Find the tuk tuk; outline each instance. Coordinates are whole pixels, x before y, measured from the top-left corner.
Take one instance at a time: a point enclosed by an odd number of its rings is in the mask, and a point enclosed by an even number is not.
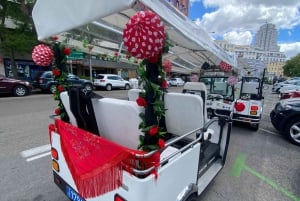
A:
[[[120,44],[119,55],[124,53],[123,44],[127,45],[128,52],[142,60],[137,68],[143,80],[144,92],[139,92],[136,101],[123,100],[112,98],[104,98],[94,94],[80,89],[70,88],[63,84],[57,87],[58,94],[54,96],[59,102],[60,113],[58,112],[53,124],[49,125],[49,134],[51,146],[52,168],[55,183],[71,201],[79,201],[196,201],[198,196],[202,193],[224,167],[230,142],[231,124],[231,115],[217,115],[208,119],[205,113],[207,97],[189,93],[172,93],[165,90],[165,72],[161,67],[161,62],[164,58],[179,63],[185,60],[178,67],[190,64],[194,66],[199,66],[208,59],[211,63],[216,65],[222,61],[234,65],[234,59],[215,45],[206,32],[195,24],[166,1],[158,0],[116,0],[112,1],[96,0],[85,1],[73,0],[71,4],[66,0],[37,0],[32,13],[39,40],[44,40],[56,34],[80,27],[90,23],[116,33],[123,34],[123,40]],[[142,38],[147,34],[159,35],[153,43],[158,43],[171,41],[173,46],[169,49],[158,50],[158,60],[150,61],[150,57],[143,58],[134,52],[142,50],[143,44],[138,41],[124,35],[130,33],[129,28],[132,24],[136,25],[132,34]],[[66,51],[60,51],[61,44],[54,40],[55,73],[59,79],[64,75],[65,60],[62,56]],[[156,22],[157,29],[165,28],[163,32],[152,32],[148,24]],[[230,89],[225,89],[224,99],[230,95]],[[160,40],[165,34],[169,36],[164,40]],[[134,40],[131,47],[127,42]],[[146,31],[140,36],[140,30]],[[142,18],[147,19],[141,23]],[[192,85],[197,91],[197,86]]]

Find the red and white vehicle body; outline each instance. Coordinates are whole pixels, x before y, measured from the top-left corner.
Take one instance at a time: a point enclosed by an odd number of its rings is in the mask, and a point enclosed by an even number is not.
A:
[[[253,59],[248,59],[238,58],[238,64],[240,68],[240,72],[241,77],[240,81],[235,85],[235,99],[234,107],[233,120],[246,123],[250,125],[253,130],[258,130],[260,121],[263,111],[264,102],[263,91],[264,87],[263,86],[263,82],[265,74],[265,70],[266,68],[265,64],[261,61]]]
[[[140,122],[139,113],[142,109],[134,101],[130,101],[110,98],[94,99],[92,100],[97,122],[102,137],[95,136],[91,133],[85,134],[85,138],[98,138],[110,144],[108,147],[114,148],[120,145],[126,150],[133,152],[133,157],[135,161],[142,160],[160,151],[160,161],[156,164],[151,166],[147,169],[141,169],[136,166],[137,161],[130,168],[125,162],[121,174],[121,185],[113,190],[99,195],[85,197],[77,187],[74,174],[72,172],[70,166],[75,165],[68,158],[68,150],[62,146],[67,142],[63,141],[64,131],[69,129],[73,134],[77,131],[76,122],[76,117],[72,119],[73,125],[61,122],[56,119],[56,124],[50,132],[52,152],[52,163],[53,167],[54,181],[66,195],[70,199],[74,201],[117,201],[128,200],[137,201],[141,200],[150,201],[154,200],[163,201],[167,200],[190,201],[194,200],[200,194],[222,169],[225,163],[229,143],[231,128],[230,118],[225,117],[215,118],[210,120],[205,123],[204,112],[205,108],[201,97],[195,94],[171,93],[165,94],[166,120],[166,125],[172,136],[167,142],[165,148],[144,154],[136,153],[134,149],[138,143],[137,137],[142,132],[137,128]],[[62,100],[70,116],[73,116],[68,104],[70,104],[67,91],[61,94]],[[68,137],[64,140],[75,142],[73,138]],[[81,148],[85,143],[80,143]],[[111,112],[114,108],[116,112]]]
[[[60,92],[60,96],[71,123],[62,122],[58,119],[50,128],[50,135],[52,151],[52,165],[55,182],[71,201],[192,201],[196,201],[197,198],[222,169],[225,164],[231,130],[231,121],[230,116],[221,116],[207,119],[205,106],[206,98],[195,94],[183,93],[165,93],[164,100],[166,129],[170,137],[163,148],[147,153],[141,153],[137,148],[139,144],[139,136],[144,134],[139,128],[141,121],[140,114],[144,107],[138,107],[137,102],[110,98],[92,98],[89,109],[93,108],[94,118],[98,130],[93,133],[78,128],[78,123],[81,115],[71,109],[74,101],[79,105],[78,100],[71,98],[72,92]],[[58,33],[91,23],[116,33],[120,34],[129,18],[135,14],[137,10],[149,9],[158,14],[167,26],[165,30],[176,45],[169,52],[168,58],[176,60],[180,57],[184,61],[182,65],[189,63],[199,67],[208,57],[215,65],[223,61],[234,65],[233,58],[218,48],[206,32],[184,16],[166,1],[158,0],[116,0],[112,1],[98,0],[83,1],[79,0],[73,0],[71,4],[66,0],[37,0],[32,13],[39,39],[44,39]],[[118,149],[121,154],[114,154]],[[102,172],[106,177],[101,178]],[[95,135],[97,131],[101,136]],[[122,47],[121,41],[119,53]],[[82,158],[86,160],[80,162]]]

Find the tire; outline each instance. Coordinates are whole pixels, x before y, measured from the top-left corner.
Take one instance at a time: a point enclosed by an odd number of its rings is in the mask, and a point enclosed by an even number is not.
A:
[[[300,117],[298,117],[290,120],[284,130],[284,133],[283,133],[291,143],[296,145],[300,146]]]
[[[18,85],[13,88],[13,92],[14,96],[20,97],[25,96],[28,94],[28,90],[25,86],[21,85]]]
[[[90,84],[85,84],[84,87],[84,89],[88,91],[92,91],[93,90],[93,86]]]
[[[250,127],[252,131],[258,131],[259,127],[259,124],[250,124]]]
[[[130,85],[128,84],[125,85],[125,90],[129,90],[130,89]]]
[[[55,93],[57,86],[55,84],[51,84],[49,87],[49,92],[53,94]]]
[[[110,84],[106,85],[106,89],[107,91],[111,91],[112,90],[112,86],[113,85]]]

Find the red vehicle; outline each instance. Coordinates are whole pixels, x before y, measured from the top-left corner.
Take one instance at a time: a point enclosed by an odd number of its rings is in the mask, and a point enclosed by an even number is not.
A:
[[[289,91],[286,93],[281,94],[280,99],[280,100],[284,99],[295,98],[300,97],[300,91]]]
[[[24,81],[10,78],[6,77],[5,76],[0,74],[0,93],[11,94],[12,94],[15,96],[19,96],[19,97],[28,95],[31,92],[32,88],[31,84],[27,81]]]

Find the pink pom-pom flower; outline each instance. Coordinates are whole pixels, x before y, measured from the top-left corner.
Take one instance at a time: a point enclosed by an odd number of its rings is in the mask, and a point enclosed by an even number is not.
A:
[[[158,15],[151,11],[140,11],[130,18],[123,31],[123,38],[124,44],[131,55],[137,58],[142,59],[147,59],[154,58],[161,53],[163,48],[166,36],[165,35],[165,28],[163,23]]]
[[[34,62],[38,65],[43,66],[47,66],[51,65],[52,62],[54,57],[54,54],[52,50],[49,46],[42,44],[38,44],[40,45],[35,46],[32,52],[32,58]]]

